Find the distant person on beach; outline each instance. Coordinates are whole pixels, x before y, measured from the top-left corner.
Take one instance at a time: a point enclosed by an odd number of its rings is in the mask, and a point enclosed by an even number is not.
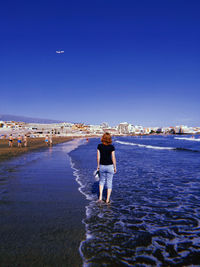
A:
[[[48,135],[46,135],[45,140],[46,145],[48,146],[49,140]]]
[[[49,144],[51,147],[53,143],[52,140],[52,135],[51,134],[49,140]]]
[[[10,134],[9,139],[9,147],[13,147],[13,138],[12,134]]]
[[[21,149],[22,145],[22,138],[19,134],[18,139],[18,147],[20,147]]]
[[[27,147],[28,142],[28,138],[26,134],[24,137],[24,146]]]
[[[102,143],[98,145],[97,150],[97,170],[100,171],[99,190],[99,201],[102,201],[102,196],[105,183],[106,183],[107,187],[107,194],[106,203],[110,203],[110,197],[112,190],[112,186],[113,174],[116,173],[116,163],[115,152],[115,148],[112,144],[112,139],[110,134],[106,132],[102,137],[101,140]]]

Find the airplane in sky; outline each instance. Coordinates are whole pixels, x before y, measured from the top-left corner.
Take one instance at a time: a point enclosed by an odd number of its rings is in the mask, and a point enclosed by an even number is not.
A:
[[[64,54],[64,50],[57,50],[56,53],[59,54]]]

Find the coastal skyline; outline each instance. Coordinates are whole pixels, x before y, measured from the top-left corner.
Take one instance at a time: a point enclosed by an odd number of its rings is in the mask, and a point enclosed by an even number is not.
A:
[[[199,15],[200,3],[196,1],[157,1],[123,1],[76,1],[70,2],[60,1],[59,5],[54,2],[15,2],[3,3],[2,12],[0,19],[2,25],[0,49],[1,62],[0,67],[1,76],[0,80],[1,94],[0,114],[12,114],[31,117],[98,124],[105,121],[112,125],[125,121],[130,123],[148,126],[164,126],[177,125],[200,126],[200,109],[199,105],[200,91],[200,41],[199,32],[200,20]],[[57,55],[56,51],[65,51]]]

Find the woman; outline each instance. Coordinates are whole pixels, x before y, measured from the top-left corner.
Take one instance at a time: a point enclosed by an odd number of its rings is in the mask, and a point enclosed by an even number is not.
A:
[[[13,138],[12,134],[10,134],[9,139],[9,147],[13,147]]]
[[[112,139],[110,134],[109,133],[105,133],[102,137],[101,142],[103,143],[98,145],[97,150],[97,168],[100,172],[99,191],[99,201],[103,201],[102,200],[103,189],[106,182],[107,188],[107,194],[106,203],[110,203],[110,197],[112,190],[112,186],[113,174],[117,172],[116,167],[115,149],[112,143]]]
[[[46,135],[45,140],[46,145],[48,146],[49,142],[49,138],[48,135]]]
[[[28,138],[26,134],[25,133],[24,140],[24,147],[27,147],[28,143]]]
[[[18,137],[18,147],[20,147],[21,149],[22,145],[22,138],[19,134]]]

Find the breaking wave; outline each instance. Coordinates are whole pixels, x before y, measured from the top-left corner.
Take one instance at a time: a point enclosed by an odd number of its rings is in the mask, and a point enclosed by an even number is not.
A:
[[[184,137],[180,138],[181,137],[176,137],[173,139],[182,140],[193,141],[200,142],[200,138],[198,139],[193,138],[189,137],[191,138]]]
[[[116,143],[127,145],[142,147],[153,149],[166,150],[174,150],[174,148],[172,147],[163,147],[157,146],[147,145],[134,143],[121,141],[116,141]]]
[[[146,148],[160,150],[168,150],[181,151],[196,152],[200,152],[199,150],[189,149],[189,148],[173,147],[165,147],[157,146],[147,145],[134,143],[121,141],[117,141],[115,142],[121,144],[125,145],[136,146]]]

